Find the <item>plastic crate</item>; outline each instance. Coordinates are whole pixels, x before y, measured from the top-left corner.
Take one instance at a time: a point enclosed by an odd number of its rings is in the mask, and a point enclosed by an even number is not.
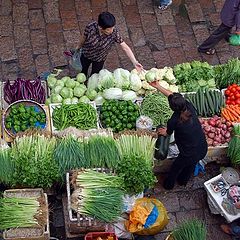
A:
[[[112,237],[112,240],[118,240],[117,235],[116,237],[115,233],[107,232],[89,232],[91,233],[87,233],[84,238],[84,240],[97,240],[98,237],[100,237],[104,240],[107,240],[108,237]]]
[[[12,189],[4,191],[4,197],[15,197],[19,198],[30,197],[38,198],[43,196],[45,200],[46,210],[47,211],[46,218],[46,224],[44,227],[40,228],[35,227],[21,228],[16,228],[7,230],[3,232],[3,238],[6,240],[48,240],[50,239],[49,218],[48,203],[47,194],[43,193],[43,191],[40,187],[36,189]]]

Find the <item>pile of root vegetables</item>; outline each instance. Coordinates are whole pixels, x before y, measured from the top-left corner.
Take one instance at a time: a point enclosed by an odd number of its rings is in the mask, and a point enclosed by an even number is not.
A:
[[[232,123],[223,118],[220,117],[215,115],[211,118],[201,118],[200,121],[205,134],[207,140],[208,146],[217,146],[225,144],[230,142],[231,136],[232,127]]]

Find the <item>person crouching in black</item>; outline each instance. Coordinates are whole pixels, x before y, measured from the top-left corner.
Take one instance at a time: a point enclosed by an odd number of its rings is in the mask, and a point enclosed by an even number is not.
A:
[[[189,102],[179,93],[174,93],[164,88],[156,81],[149,83],[149,84],[168,97],[169,104],[170,108],[174,111],[171,117],[167,123],[167,128],[160,128],[158,131],[159,134],[166,136],[167,134],[170,135],[174,132],[175,141],[178,147],[179,151],[179,155],[174,161],[172,165],[169,173],[167,177],[164,181],[163,187],[168,190],[173,189],[176,181],[177,181],[179,185],[186,185],[194,171],[195,167],[199,160],[203,159],[207,153],[208,148],[206,138],[196,113],[194,106]]]

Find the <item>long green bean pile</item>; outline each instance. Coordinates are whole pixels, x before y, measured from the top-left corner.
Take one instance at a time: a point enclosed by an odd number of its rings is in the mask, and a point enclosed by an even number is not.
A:
[[[156,127],[159,125],[166,125],[166,124],[168,120],[171,116],[172,115],[172,111],[169,106],[168,100],[163,94],[159,93],[155,93],[151,94],[148,94],[144,99],[141,106],[141,114],[150,117],[153,121],[153,126]]]
[[[78,202],[78,207],[77,212],[91,217],[94,217],[99,220],[106,222],[112,222],[116,220],[121,215],[123,204],[123,194],[121,190],[114,188],[100,188],[96,189],[81,189],[83,190],[79,193]]]
[[[120,158],[118,149],[116,143],[112,137],[106,136],[91,136],[84,144],[84,151],[85,157],[87,164],[88,167],[98,167],[115,168],[117,163],[118,162]]]
[[[121,189],[123,186],[123,180],[121,177],[105,173],[103,173],[95,171],[88,169],[86,169],[78,172],[76,182],[77,186],[87,189],[88,188],[96,189],[97,188],[116,188]]]
[[[123,134],[116,140],[119,151],[122,157],[123,156],[138,155],[142,156],[145,160],[149,162],[149,161],[152,162],[155,148],[155,144],[156,140],[150,136],[144,135],[140,136],[134,135],[125,135]]]
[[[174,230],[172,234],[174,238],[174,240],[206,240],[207,234],[206,227],[204,224],[204,223],[197,219],[192,219],[187,221],[186,221],[181,224]]]
[[[76,139],[70,135],[59,140],[56,147],[54,151],[54,158],[58,165],[59,167],[60,173],[64,178],[66,170],[70,170],[78,168],[86,167],[86,161],[84,155],[84,146],[82,142],[80,142]]]
[[[85,103],[79,103],[77,104],[66,104],[68,105],[62,104],[60,107],[56,107],[53,111],[53,116],[52,114],[53,122],[53,126],[58,130],[62,130],[70,126],[75,127],[79,129],[86,130],[92,129],[97,127],[97,113],[93,106],[89,104]]]
[[[0,230],[11,229],[9,228],[26,227],[31,227],[38,224],[36,217],[35,219],[36,214],[41,214],[39,211],[39,206],[40,208],[39,202],[34,198],[18,198],[12,197],[10,198],[1,198],[0,201]]]

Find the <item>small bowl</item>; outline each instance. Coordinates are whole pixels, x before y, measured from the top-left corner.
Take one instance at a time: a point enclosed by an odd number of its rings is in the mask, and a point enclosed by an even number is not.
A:
[[[6,119],[10,113],[11,111],[11,107],[14,106],[21,104],[23,104],[25,106],[33,106],[35,110],[35,112],[43,112],[45,115],[46,120],[44,124],[39,124],[41,123],[37,122],[35,124],[36,127],[40,127],[41,129],[45,129],[47,125],[47,115],[45,109],[38,103],[34,101],[30,100],[20,100],[15,102],[11,104],[10,104],[3,114],[3,125],[4,129],[8,135],[14,138],[15,138],[16,132],[12,129],[13,130],[7,129],[6,124]]]

